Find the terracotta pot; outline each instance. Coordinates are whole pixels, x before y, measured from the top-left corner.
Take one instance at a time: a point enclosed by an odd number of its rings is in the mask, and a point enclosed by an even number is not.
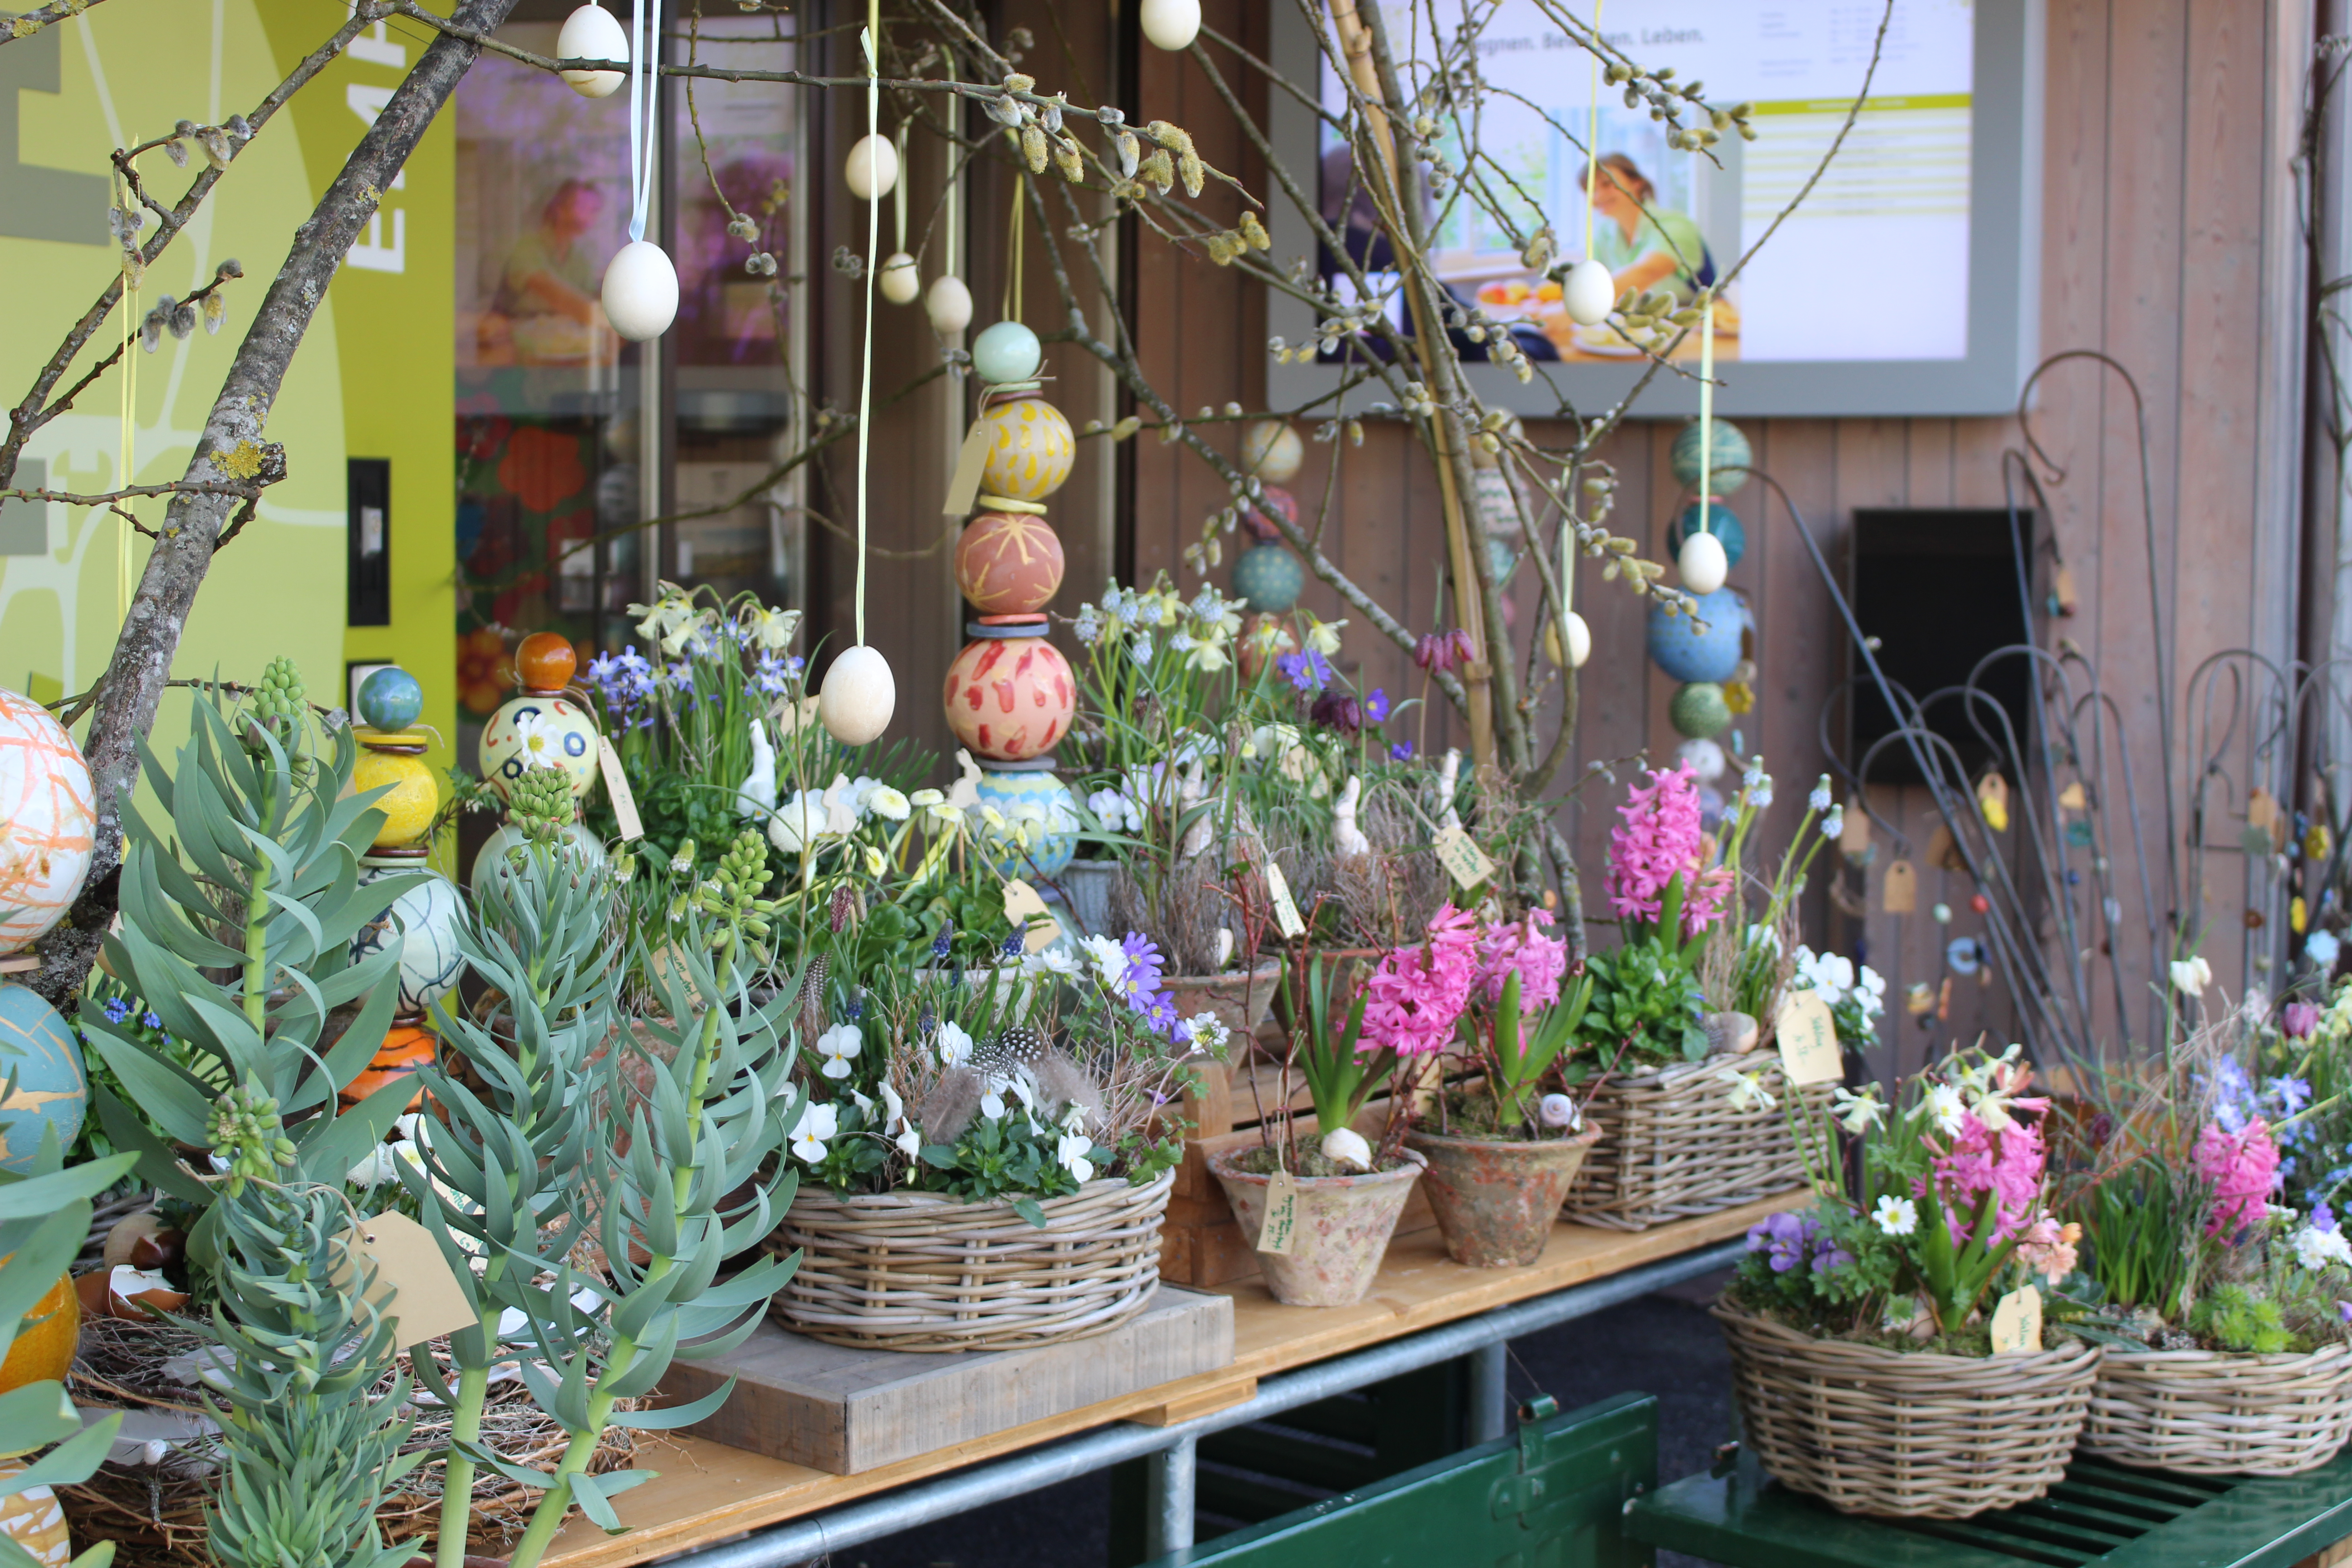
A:
[[[1270,1016],[1279,986],[1281,965],[1279,959],[1267,959],[1248,972],[1201,976],[1167,975],[1162,983],[1173,997],[1180,1016],[1190,1017],[1202,1010],[1212,1013],[1239,1037],[1234,1042],[1237,1050]]]
[[[1449,1137],[1417,1130],[1408,1135],[1407,1143],[1428,1161],[1426,1191],[1451,1258],[1472,1268],[1525,1267],[1537,1261],[1547,1243],[1566,1195],[1600,1131],[1590,1127],[1575,1136],[1559,1140],[1524,1142]]]
[[[1296,1235],[1289,1254],[1257,1253],[1257,1262],[1276,1300],[1302,1306],[1348,1306],[1361,1300],[1370,1289],[1421,1166],[1409,1163],[1393,1170],[1356,1176],[1297,1178]],[[1270,1177],[1238,1170],[1236,1152],[1214,1154],[1208,1161],[1233,1207],[1244,1237],[1255,1240],[1263,1226]]]

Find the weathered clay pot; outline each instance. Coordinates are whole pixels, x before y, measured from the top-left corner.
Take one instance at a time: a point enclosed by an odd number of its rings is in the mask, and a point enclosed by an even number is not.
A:
[[[1270,1016],[1280,982],[1281,963],[1278,959],[1266,959],[1251,971],[1201,976],[1166,975],[1161,982],[1173,997],[1180,1016],[1189,1017],[1203,1010],[1212,1013],[1238,1036],[1248,1037]]]
[[[1475,1268],[1525,1267],[1536,1261],[1546,1245],[1568,1192],[1601,1130],[1591,1127],[1570,1138],[1546,1141],[1509,1142],[1443,1136],[1420,1130],[1408,1134],[1407,1143],[1428,1160],[1425,1191],[1437,1218],[1448,1254],[1455,1262]]]
[[[1346,1306],[1360,1301],[1371,1286],[1414,1180],[1423,1173],[1418,1164],[1409,1163],[1394,1170],[1355,1176],[1297,1178],[1296,1237],[1289,1254],[1257,1253],[1257,1260],[1275,1299],[1288,1305]],[[1254,1241],[1263,1226],[1270,1177],[1239,1171],[1234,1152],[1213,1155],[1209,1162],[1234,1211],[1243,1235]]]

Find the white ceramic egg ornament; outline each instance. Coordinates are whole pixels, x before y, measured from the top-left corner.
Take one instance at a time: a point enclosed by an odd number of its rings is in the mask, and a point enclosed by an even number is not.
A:
[[[944,335],[961,332],[970,324],[973,312],[973,303],[969,289],[961,279],[950,273],[934,279],[927,293],[926,308],[933,331]]]
[[[919,279],[915,259],[906,252],[895,252],[884,261],[878,270],[877,288],[884,299],[894,305],[905,305],[914,302],[920,291]]]
[[[837,656],[826,674],[819,695],[820,718],[830,736],[845,745],[863,746],[878,738],[887,727],[895,707],[895,681],[887,661],[877,649],[863,644],[849,647]]]
[[[1245,430],[1243,447],[1244,467],[1247,471],[1272,484],[1286,484],[1297,475],[1303,464],[1303,445],[1296,429],[1284,420],[1265,420],[1253,423]]]
[[[602,301],[608,320],[619,336],[631,342],[645,342],[660,336],[675,320],[680,293],[675,267],[661,247],[649,240],[635,240],[623,247],[608,266],[602,287]]]
[[[1726,552],[1719,539],[1710,532],[1693,532],[1685,539],[1678,555],[1677,565],[1684,587],[1695,595],[1704,596],[1721,589],[1727,578],[1729,566]]]
[[[1606,319],[1614,304],[1617,291],[1613,275],[1605,264],[1589,257],[1571,267],[1562,286],[1563,307],[1573,321],[1585,326],[1598,325]]]
[[[1042,345],[1034,331],[1015,320],[996,322],[978,335],[971,347],[973,370],[985,384],[1000,384],[1034,380],[1042,364]]]
[[[1143,0],[1139,14],[1140,26],[1147,38],[1156,47],[1163,50],[1176,52],[1188,48],[1198,36],[1202,23],[1201,0]]]
[[[845,181],[853,195],[861,200],[875,200],[887,195],[895,188],[898,175],[898,159],[896,145],[887,138],[877,132],[861,138],[851,149],[845,166]]]
[[[559,58],[588,58],[626,61],[632,59],[628,37],[619,20],[598,4],[581,5],[566,20],[559,34],[556,52]],[[626,73],[617,70],[566,70],[561,73],[564,82],[583,97],[600,99],[611,95],[624,84]]]

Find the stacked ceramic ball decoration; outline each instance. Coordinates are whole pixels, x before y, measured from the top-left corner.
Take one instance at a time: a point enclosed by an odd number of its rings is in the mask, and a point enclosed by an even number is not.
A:
[[[947,672],[942,700],[952,731],[982,766],[981,796],[1015,824],[1029,824],[1029,843],[1004,857],[997,868],[1007,876],[1052,877],[1066,868],[1075,852],[1076,817],[1071,792],[1053,773],[1052,748],[1066,734],[1076,710],[1076,679],[1067,661],[1047,638],[1047,607],[1063,581],[1066,554],[1046,518],[1044,501],[1068,479],[1075,461],[1076,443],[1066,418],[1041,395],[1042,347],[1033,331],[1017,321],[1000,321],[982,331],[972,344],[973,369],[983,383],[977,425],[987,445],[977,510],[959,539],[955,560],[959,587],[979,615],[966,626],[970,640]]]
[[[0,1173],[28,1174],[47,1131],[54,1129],[60,1149],[71,1145],[79,1132],[88,1103],[88,1084],[79,1044],[67,1022],[40,994],[20,984],[0,983]]]
[[[593,785],[598,773],[597,727],[584,708],[565,695],[577,662],[571,644],[559,634],[541,632],[523,638],[515,657],[520,691],[494,713],[483,731],[479,749],[480,776],[501,793],[529,766],[557,766],[569,776],[575,798],[584,797]]]
[[[353,963],[391,947],[399,950],[397,1020],[404,1027],[420,1025],[433,1003],[450,993],[457,982],[461,962],[455,933],[462,912],[457,890],[447,879],[429,870],[427,836],[440,802],[437,784],[421,757],[429,737],[415,727],[422,712],[422,691],[414,677],[394,666],[371,673],[359,690],[360,724],[353,732],[362,751],[354,769],[353,788],[361,794],[388,784],[390,792],[373,803],[387,817],[362,863],[362,883],[377,882],[392,876],[423,873],[428,879],[399,895],[383,918],[362,930],[351,942]]]
[[[1676,435],[1669,453],[1673,477],[1693,499],[1679,508],[1667,531],[1667,548],[1676,560],[1683,585],[1697,602],[1697,617],[1668,616],[1654,602],[1648,616],[1647,639],[1651,658],[1680,685],[1669,706],[1669,718],[1678,732],[1691,739],[1711,739],[1728,728],[1733,713],[1723,686],[1738,677],[1752,647],[1753,620],[1743,595],[1725,585],[1726,575],[1745,556],[1745,529],[1720,500],[1746,483],[1753,458],[1749,443],[1737,426],[1720,418],[1694,423]]]
[[[6,826],[0,832],[0,956],[20,952],[55,927],[78,896],[91,862],[96,825],[95,796],[88,765],[67,731],[38,704],[13,691],[0,690],[0,823]]]
[[[1296,477],[1303,463],[1303,445],[1296,429],[1284,421],[1267,420],[1254,422],[1244,433],[1241,455],[1244,470],[1260,480],[1262,489],[1255,508],[1245,509],[1244,520],[1256,542],[1242,552],[1235,564],[1232,590],[1256,613],[1280,615],[1294,609],[1306,584],[1303,565],[1282,542],[1271,517],[1276,514],[1296,526],[1297,512],[1297,500],[1282,488]]]

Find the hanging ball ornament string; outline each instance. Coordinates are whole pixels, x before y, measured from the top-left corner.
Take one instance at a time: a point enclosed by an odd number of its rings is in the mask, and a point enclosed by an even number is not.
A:
[[[926,310],[934,331],[945,337],[960,333],[969,325],[974,307],[969,289],[957,273],[962,259],[960,212],[961,167],[958,155],[961,128],[961,96],[950,94],[945,111],[948,117],[945,144],[947,161],[941,271],[926,294]]]
[[[1598,47],[1588,51],[1591,57],[1591,99],[1588,120],[1586,194],[1583,256],[1570,270],[1562,287],[1562,306],[1572,321],[1582,326],[1595,326],[1605,321],[1615,301],[1616,289],[1612,273],[1594,256],[1595,212],[1594,206],[1600,158],[1599,130],[1601,68]],[[1597,44],[1601,15],[1601,0],[1596,0],[1592,26]]]
[[[660,0],[639,0],[633,13],[629,40],[629,141],[631,210],[627,242],[609,263],[600,294],[605,313],[616,333],[625,341],[645,342],[660,336],[674,321],[678,304],[678,283],[674,265],[658,245],[645,238],[656,163],[660,43]]]
[[[891,185],[895,222],[895,249],[882,264],[878,286],[884,298],[895,305],[911,304],[920,293],[919,275],[915,259],[907,250],[908,200],[907,148],[909,122],[902,118],[896,133],[897,161],[900,175]]]
[[[1701,312],[1701,372],[1699,383],[1699,479],[1696,522],[1686,532],[1677,555],[1677,570],[1685,588],[1696,595],[1709,595],[1723,587],[1730,566],[1727,552],[1714,530],[1712,489],[1714,360],[1714,301],[1712,285],[1697,289],[1697,300]],[[1701,153],[1694,148],[1695,167]]]

